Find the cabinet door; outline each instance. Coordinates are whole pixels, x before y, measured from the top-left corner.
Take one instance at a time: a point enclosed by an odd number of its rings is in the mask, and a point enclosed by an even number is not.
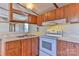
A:
[[[75,6],[77,14],[78,18],[79,16],[79,3],[75,3],[76,8]]]
[[[29,15],[29,19],[28,22],[32,24],[37,24],[37,16],[31,15]]]
[[[79,56],[79,43],[75,43],[75,48],[76,56]]]
[[[5,51],[5,55],[8,56],[21,56],[21,44],[19,43],[21,43],[19,39],[18,41],[14,41],[6,42],[5,46],[6,45]]]
[[[79,22],[79,4],[76,4],[76,3],[72,4],[68,6],[68,9],[70,9],[68,10],[69,11],[69,14],[68,14],[68,22],[77,22],[78,23]],[[70,10],[70,11],[69,10]]]
[[[22,56],[31,56],[31,51],[32,47],[31,49],[32,45],[31,47],[32,43],[31,45],[31,39],[23,39],[25,40],[21,40],[22,48]]]
[[[57,55],[60,56],[66,56],[67,54],[66,48],[68,47],[66,47],[67,43],[67,42],[61,40],[57,40]]]
[[[47,20],[48,18],[47,13],[45,13],[41,15],[42,17],[43,22]]]
[[[41,26],[43,21],[42,18],[42,16],[40,15],[38,16],[37,17],[37,25]]]
[[[53,11],[48,12],[48,19],[46,20],[55,20],[56,19],[55,14],[56,16],[56,11],[55,10]]]
[[[77,8],[78,8],[76,4],[75,3],[71,3],[73,4],[70,4],[64,7],[65,11],[64,9],[65,13],[65,18],[71,18],[76,16],[78,12]]]
[[[64,17],[64,8],[62,7],[57,9],[56,10],[56,19],[63,19]]]
[[[61,40],[58,40],[57,45],[57,55],[60,56],[79,56],[79,43],[70,42]]]
[[[36,38],[32,38],[32,56],[38,56],[39,54],[39,40],[37,36]]]

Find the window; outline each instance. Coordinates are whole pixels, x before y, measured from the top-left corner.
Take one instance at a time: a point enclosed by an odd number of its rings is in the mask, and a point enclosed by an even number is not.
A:
[[[28,23],[15,23],[11,25],[10,26],[11,32],[28,32]]]
[[[28,23],[25,23],[24,26],[24,32],[28,32]]]
[[[28,32],[28,23],[0,23],[0,32]]]

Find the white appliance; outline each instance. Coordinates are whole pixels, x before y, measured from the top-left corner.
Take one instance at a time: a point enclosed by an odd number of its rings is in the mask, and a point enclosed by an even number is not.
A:
[[[51,36],[53,37],[46,36],[42,36],[41,38],[40,36],[40,53],[39,51],[40,54],[38,55],[43,56],[56,56],[56,37]]]

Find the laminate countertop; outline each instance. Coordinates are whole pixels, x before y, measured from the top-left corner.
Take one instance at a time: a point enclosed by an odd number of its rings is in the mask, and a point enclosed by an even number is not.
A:
[[[3,42],[4,41],[5,42],[10,41],[19,40],[31,38],[38,37],[40,36],[34,35],[20,35],[22,36],[18,36],[10,37],[5,37],[1,38]]]
[[[79,36],[78,35],[67,35],[67,36],[62,36],[62,35],[54,35],[54,34],[52,35],[51,34],[48,34],[46,36],[40,36],[45,38],[48,38],[48,37],[52,39],[52,38],[57,38],[57,40],[64,40],[64,41],[75,42],[75,43],[79,43]],[[47,36],[49,36],[47,37]]]

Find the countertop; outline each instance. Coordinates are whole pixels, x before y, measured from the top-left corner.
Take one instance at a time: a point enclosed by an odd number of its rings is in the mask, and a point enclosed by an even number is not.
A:
[[[48,35],[49,38],[57,38],[57,40],[62,40],[71,42],[78,43],[79,43],[79,36],[77,35],[72,35],[68,36],[70,35],[66,36],[58,35],[51,34],[47,34],[45,37],[46,39]]]
[[[5,37],[1,38],[3,42],[4,41],[5,42],[10,41],[19,40],[31,38],[38,37],[40,36],[34,35],[30,35],[28,36],[19,36],[9,37]]]
[[[47,34],[47,36],[51,36],[51,38],[54,37],[58,38],[56,39],[58,40],[62,40],[72,42],[79,43],[79,36],[73,36],[75,35],[68,36],[70,35],[66,36],[61,37],[63,36],[61,35],[56,35],[52,34],[54,35]],[[23,34],[18,36],[15,36],[11,37],[13,36],[9,37],[11,36],[5,37],[0,38],[1,40],[5,42],[9,41],[20,40],[30,38],[37,37],[41,37],[38,35],[32,35],[21,37],[19,36],[23,36]]]

